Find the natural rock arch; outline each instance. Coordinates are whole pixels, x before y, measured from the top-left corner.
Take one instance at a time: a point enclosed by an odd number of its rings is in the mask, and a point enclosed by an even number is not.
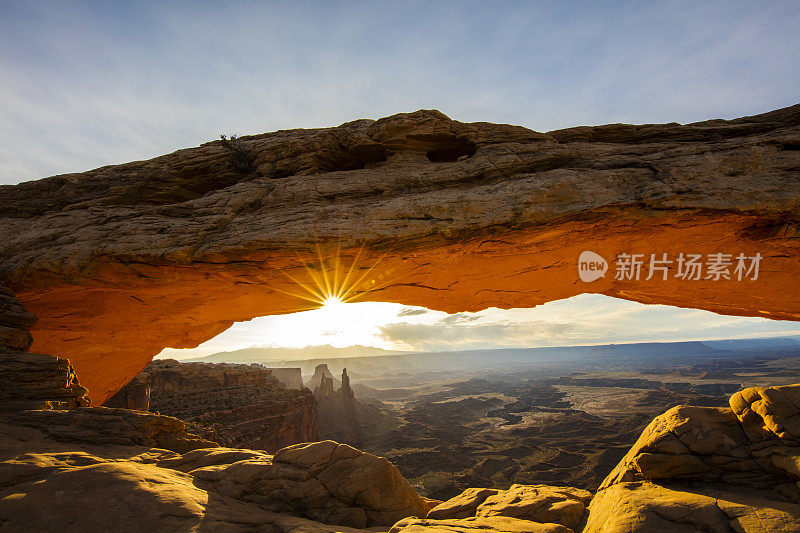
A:
[[[209,143],[150,160],[0,187],[0,233],[0,276],[39,319],[33,329],[33,351],[68,357],[97,405],[132,378],[164,347],[193,347],[223,331],[235,321],[299,310],[308,304],[289,294],[297,290],[289,276],[305,277],[304,264],[315,263],[318,245],[326,255],[336,250],[346,264],[356,261],[359,273],[376,264],[357,289],[378,287],[361,298],[425,306],[450,312],[497,307],[528,307],[590,291],[642,302],[698,308],[726,314],[800,320],[800,105],[731,121],[715,120],[686,125],[614,125],[572,128],[541,134],[518,126],[456,122],[433,110],[347,123],[335,128],[283,131]],[[613,273],[590,284],[578,280],[577,261],[582,250],[591,250],[611,260],[620,253],[740,253],[763,256],[758,280],[613,280]]]

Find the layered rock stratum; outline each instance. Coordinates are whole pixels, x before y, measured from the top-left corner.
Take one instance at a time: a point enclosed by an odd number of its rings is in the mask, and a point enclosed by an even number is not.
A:
[[[318,440],[317,404],[311,391],[305,388],[288,388],[275,374],[274,370],[257,364],[198,363],[194,362],[184,363],[169,359],[154,361],[103,405],[144,410],[176,417],[186,422],[192,432],[225,446],[260,449],[272,453],[289,445]],[[285,373],[281,376],[294,378],[295,372]]]
[[[22,303],[40,319],[33,327],[33,352],[68,356],[94,403],[101,404],[133,377],[164,347],[191,348],[223,331],[235,321],[309,308],[294,280],[309,281],[305,266],[317,263],[317,246],[326,259],[317,271],[332,268],[336,249],[343,265],[354,265],[360,299],[391,301],[454,312],[495,307],[528,307],[590,291],[643,302],[693,307],[727,314],[800,319],[800,294],[794,289],[800,252],[800,105],[759,115],[689,124],[632,125],[616,124],[539,133],[519,126],[454,121],[437,111],[424,110],[373,120],[356,120],[331,129],[289,130],[211,142],[153,159],[0,187],[0,279],[9,282]],[[577,260],[586,249],[611,260],[619,254],[727,254],[762,255],[758,280],[615,279],[612,272],[590,284],[577,280]]]

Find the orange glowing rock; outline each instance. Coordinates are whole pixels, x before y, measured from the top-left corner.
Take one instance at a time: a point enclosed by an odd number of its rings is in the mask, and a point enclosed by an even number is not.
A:
[[[140,371],[163,347],[190,348],[215,336],[237,321],[309,308],[302,285],[319,288],[320,276],[332,267],[318,258],[339,257],[342,274],[352,268],[345,297],[423,306],[449,312],[532,306],[590,291],[637,301],[704,309],[726,314],[800,320],[800,109],[799,105],[754,117],[680,125],[608,125],[537,133],[518,126],[456,122],[433,110],[348,123],[336,128],[285,131],[239,138],[240,148],[247,151],[249,166],[233,165],[229,148],[217,141],[150,160],[1,187],[0,280],[10,284],[29,311],[37,315],[31,351],[68,357],[95,404],[101,403]],[[762,256],[758,280],[664,279],[615,280],[612,260],[619,254],[740,254]],[[578,258],[588,250],[610,262],[606,275],[590,283],[578,279]],[[323,298],[345,294],[338,290],[317,290]]]

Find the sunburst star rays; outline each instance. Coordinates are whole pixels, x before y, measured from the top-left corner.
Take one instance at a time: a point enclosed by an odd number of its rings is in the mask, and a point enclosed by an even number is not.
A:
[[[308,309],[323,307],[353,302],[371,292],[384,288],[395,280],[387,279],[384,275],[374,276],[375,270],[385,256],[381,256],[368,266],[361,266],[363,246],[359,248],[347,266],[341,256],[341,249],[337,246],[336,251],[325,255],[317,245],[315,260],[310,262],[301,258],[305,280],[285,271],[281,272],[294,283],[299,290],[295,291],[287,291],[275,289],[279,292],[295,297],[309,304]]]

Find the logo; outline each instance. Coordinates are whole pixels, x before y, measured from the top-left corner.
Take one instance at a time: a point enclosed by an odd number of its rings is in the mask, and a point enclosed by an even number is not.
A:
[[[608,269],[608,263],[603,257],[598,254],[591,251],[583,251],[579,257],[578,270],[580,279],[584,282],[592,282],[604,277]]]

